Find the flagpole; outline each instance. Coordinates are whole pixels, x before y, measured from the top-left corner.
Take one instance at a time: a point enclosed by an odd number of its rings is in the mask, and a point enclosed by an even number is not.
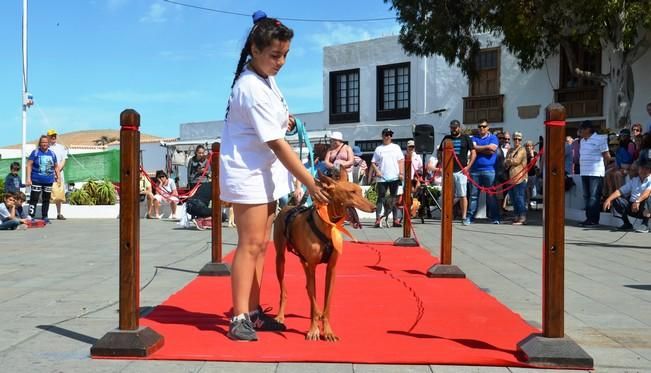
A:
[[[28,0],[23,0],[23,12],[22,35],[22,55],[23,59],[22,70],[22,140],[21,178],[24,184],[26,180],[26,140],[27,118],[28,99],[27,94],[27,20],[27,14]]]

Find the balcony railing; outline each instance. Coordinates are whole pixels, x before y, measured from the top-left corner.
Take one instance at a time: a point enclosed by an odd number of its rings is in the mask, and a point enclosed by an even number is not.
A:
[[[463,122],[466,124],[470,124],[479,123],[479,120],[486,119],[491,123],[498,123],[503,122],[503,113],[504,95],[491,95],[489,96],[471,96],[463,98],[464,103]]]
[[[555,101],[565,106],[567,118],[573,118],[603,116],[603,86],[598,86],[596,87],[587,87],[565,88],[554,90],[555,96]]]

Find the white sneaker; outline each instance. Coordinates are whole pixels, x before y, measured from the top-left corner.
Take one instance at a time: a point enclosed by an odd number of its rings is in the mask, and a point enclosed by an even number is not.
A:
[[[168,219],[173,220],[178,220],[177,216],[173,214],[170,214],[168,218]]]
[[[634,229],[636,231],[634,232],[643,233],[648,233],[649,231],[649,226],[644,224],[639,224],[641,225],[636,225]]]

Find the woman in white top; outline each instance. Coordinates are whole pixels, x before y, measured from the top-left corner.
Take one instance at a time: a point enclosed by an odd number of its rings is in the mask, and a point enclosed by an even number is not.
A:
[[[232,283],[233,315],[228,334],[232,340],[253,341],[258,339],[255,330],[284,330],[284,325],[265,315],[259,305],[265,251],[269,238],[277,200],[290,192],[291,172],[307,189],[314,201],[325,203],[328,198],[305,168],[284,138],[286,130],[294,126],[294,120],[289,114],[287,105],[273,77],[283,68],[294,32],[276,19],[268,18],[264,12],[258,11],[253,16],[254,24],[249,33],[241,53],[230,95],[221,141],[220,176],[221,199],[232,203],[238,234],[238,244],[232,264]]]

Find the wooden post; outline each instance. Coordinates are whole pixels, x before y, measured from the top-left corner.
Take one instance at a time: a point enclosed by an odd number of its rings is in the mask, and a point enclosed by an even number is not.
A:
[[[553,104],[547,107],[545,127],[545,154],[543,198],[544,205],[543,220],[543,282],[542,286],[543,296],[543,312],[542,317],[543,333],[544,337],[559,338],[564,337],[564,259],[565,255],[564,242],[565,200],[565,191],[564,187],[565,179],[564,171],[565,139],[565,123],[566,115],[565,108],[559,104]],[[548,201],[555,201],[552,203],[544,203]]]
[[[543,244],[542,319],[543,335],[531,335],[518,344],[518,348],[527,358],[529,363],[542,366],[561,367],[593,368],[593,360],[578,344],[564,335],[564,234],[565,212],[565,167],[564,163],[565,147],[565,128],[566,110],[561,104],[553,103],[546,108],[544,159],[544,181]]]
[[[163,337],[148,327],[140,328],[139,323],[140,250],[139,189],[140,166],[139,161],[140,133],[139,134],[140,116],[134,109],[127,109],[120,114],[120,202],[119,255],[120,259],[119,278],[119,328],[106,334],[91,349],[91,356],[147,356],[163,346],[164,341]]]
[[[394,241],[394,246],[401,246],[414,247],[418,246],[417,241],[411,237],[411,222],[410,209],[412,202],[411,167],[412,160],[409,152],[404,159],[404,177],[403,200],[403,235]]]
[[[220,197],[219,170],[220,143],[216,142],[212,144],[211,162],[212,184],[211,198],[212,202],[211,261],[200,270],[199,275],[204,276],[228,276],[231,274],[230,267],[227,263],[222,263],[222,213]]]
[[[442,154],[443,171],[442,196],[441,229],[440,263],[433,266],[428,270],[428,277],[465,278],[465,273],[456,266],[452,264],[452,224],[453,220],[454,186],[453,172],[454,164],[454,148],[451,140],[444,141],[444,148]]]

